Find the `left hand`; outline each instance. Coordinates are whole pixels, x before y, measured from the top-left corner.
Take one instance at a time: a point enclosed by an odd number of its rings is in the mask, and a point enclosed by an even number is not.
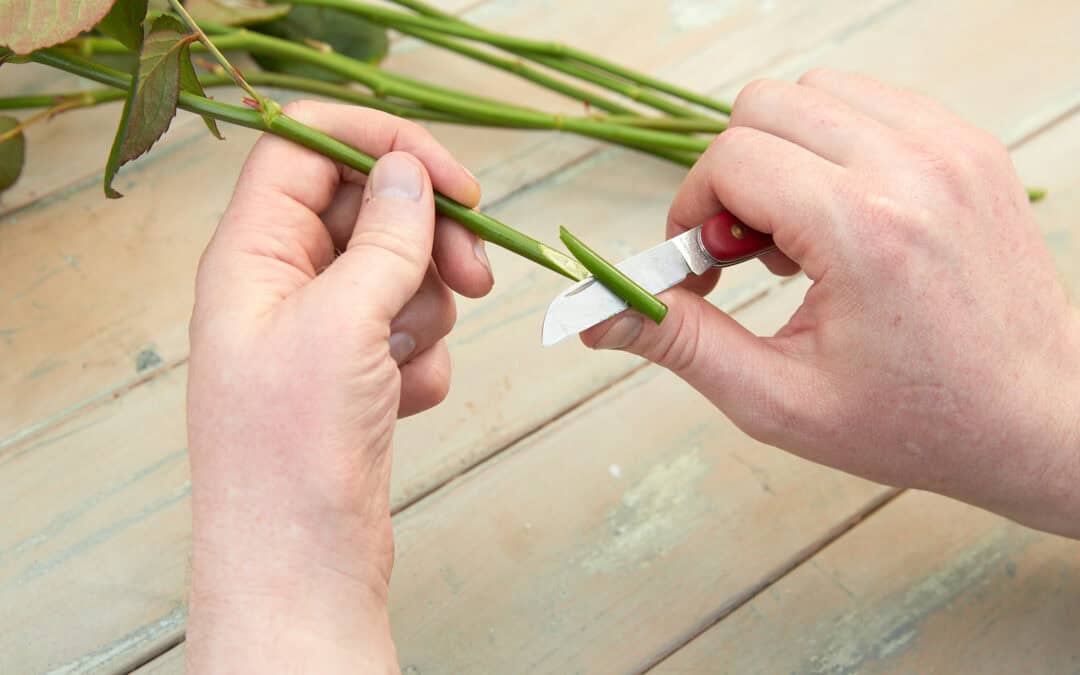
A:
[[[389,507],[390,449],[396,418],[428,409],[446,397],[451,365],[444,339],[456,319],[451,289],[474,298],[487,293],[493,282],[480,239],[457,223],[435,218],[433,188],[471,207],[481,197],[477,181],[420,126],[371,110],[305,101],[286,107],[285,113],[380,159],[369,178],[293,143],[267,134],[256,144],[242,172],[234,197],[200,263],[190,332],[189,433],[193,490],[194,542],[189,657],[192,667],[256,672],[269,662],[277,671],[297,665],[323,673],[342,665],[396,668],[385,608],[393,555]],[[304,663],[288,665],[287,653]],[[256,654],[263,664],[243,660]]]

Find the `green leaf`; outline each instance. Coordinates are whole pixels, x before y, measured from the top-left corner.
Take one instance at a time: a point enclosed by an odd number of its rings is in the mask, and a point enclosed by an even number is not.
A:
[[[96,26],[97,30],[119,41],[133,51],[139,51],[143,36],[143,30],[142,26],[147,14],[147,0],[116,0],[111,10]]]
[[[180,54],[191,40],[183,24],[173,16],[164,15],[155,19],[146,31],[135,76],[127,96],[115,139],[106,166],[104,184],[106,196],[114,199],[123,195],[112,188],[112,182],[120,166],[144,154],[167,130],[176,112],[180,88]]]
[[[25,158],[25,138],[21,131],[10,138],[0,143],[0,192],[7,189],[15,183],[21,173]],[[3,134],[17,127],[20,121],[10,116],[0,116],[0,134]]]
[[[180,87],[182,91],[205,97],[205,92],[190,59],[190,46],[186,44],[181,47],[180,57]],[[215,120],[211,117],[203,116],[204,121],[211,134],[220,140],[224,140]]]
[[[186,9],[197,21],[232,26],[243,26],[263,23],[279,19],[287,15],[290,10],[290,6],[286,4],[280,4],[268,5],[260,0],[187,0],[184,4]]]
[[[257,31],[296,42],[327,46],[334,51],[358,60],[374,63],[380,62],[387,54],[389,43],[385,29],[349,13],[322,7],[304,5],[295,7],[285,18],[255,27]],[[347,79],[310,64],[296,62],[265,55],[252,55],[257,63],[266,70],[334,82],[343,82]]]
[[[0,44],[6,45],[17,54],[27,54],[37,49],[67,41],[92,28],[108,14],[114,0],[75,0],[64,2],[57,0],[1,0],[0,5]]]

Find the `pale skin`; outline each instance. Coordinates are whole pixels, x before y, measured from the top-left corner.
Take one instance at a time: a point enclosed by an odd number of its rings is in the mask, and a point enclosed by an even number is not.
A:
[[[780,250],[763,261],[779,275],[803,270],[814,283],[800,308],[775,337],[756,337],[700,296],[718,282],[714,273],[662,294],[670,313],[659,327],[628,312],[582,334],[586,346],[630,351],[672,369],[751,436],[820,463],[888,484],[934,490],[1038,528],[1080,538],[1080,373],[1080,311],[1070,306],[1007,153],[1000,143],[928,99],[851,74],[816,69],[796,83],[758,81],[745,88],[735,103],[731,124],[688,175],[669,211],[669,237],[726,208],[752,227],[772,233]],[[193,672],[398,672],[386,605],[393,558],[389,481],[394,421],[440,403],[449,386],[450,360],[443,340],[455,321],[453,291],[476,298],[491,290],[492,274],[475,235],[433,215],[431,186],[468,205],[479,201],[477,181],[420,127],[372,111],[305,102],[288,113],[382,159],[369,179],[277,138],[262,138],[244,167],[236,193],[200,264],[191,334],[189,409],[194,535],[188,658]]]

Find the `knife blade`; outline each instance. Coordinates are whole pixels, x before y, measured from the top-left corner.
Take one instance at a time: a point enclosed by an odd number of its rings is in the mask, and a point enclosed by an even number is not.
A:
[[[728,266],[753,258],[773,248],[771,238],[742,225],[726,212],[711,219],[704,224],[624,260],[615,266],[651,293],[656,294],[677,285],[690,274],[701,274],[715,266]],[[627,309],[626,303],[593,277],[588,277],[560,293],[549,306],[542,326],[542,345],[551,346]]]

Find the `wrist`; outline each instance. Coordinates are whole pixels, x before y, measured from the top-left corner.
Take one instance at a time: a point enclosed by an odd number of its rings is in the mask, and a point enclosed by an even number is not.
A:
[[[393,541],[388,509],[383,517],[368,518],[356,513],[313,513],[307,518],[285,493],[273,503],[249,502],[230,493],[230,500],[219,500],[197,490],[193,502],[193,543],[188,635],[189,662],[196,671],[220,671],[311,670],[315,672],[398,672],[387,611],[390,573],[393,561]]]
[[[1048,390],[1058,392],[1056,399],[1058,403],[1053,434],[1050,439],[1050,449],[1055,458],[1046,475],[1046,485],[1051,513],[1046,516],[1046,530],[1080,539],[1080,309],[1071,307],[1063,342],[1062,357],[1059,367],[1047,383]]]
[[[1004,512],[1023,524],[1069,537],[1080,538],[1080,310],[1069,307],[1061,338],[1047,369],[1037,371],[1031,391],[1032,410],[1030,414],[1038,429],[1028,447],[1017,447],[1015,452],[1026,452],[1032,459],[1029,465],[1031,480],[1026,491],[1029,495],[1018,507]]]

